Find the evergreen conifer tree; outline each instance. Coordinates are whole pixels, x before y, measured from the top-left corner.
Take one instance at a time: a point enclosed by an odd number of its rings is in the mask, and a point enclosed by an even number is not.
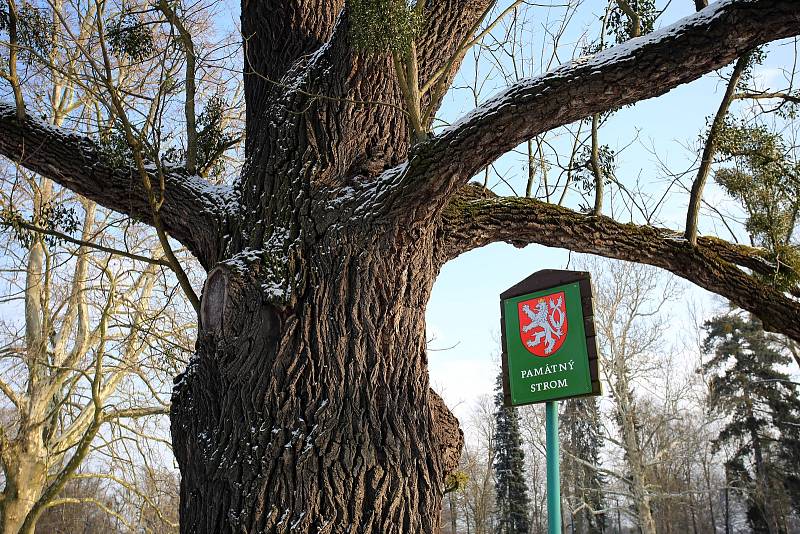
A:
[[[528,515],[529,505],[528,489],[525,477],[524,455],[519,427],[518,415],[514,408],[508,408],[503,406],[502,373],[497,378],[495,393],[496,419],[495,438],[495,458],[494,463],[496,496],[497,534],[528,534],[530,530]]]
[[[562,456],[562,488],[573,516],[568,523],[575,534],[598,534],[604,532],[605,524],[604,515],[596,513],[604,508],[604,496],[603,491],[604,477],[597,469],[601,462],[600,456],[602,445],[602,438],[599,420],[599,410],[596,397],[569,399],[563,403],[564,409],[561,415],[562,423],[560,427]]]
[[[747,520],[755,533],[776,533],[789,531],[786,521],[793,508],[796,514],[798,501],[797,467],[800,461],[800,391],[787,374],[779,370],[779,366],[786,365],[792,360],[779,350],[776,336],[765,333],[761,324],[757,319],[729,313],[706,322],[707,336],[704,347],[713,357],[703,365],[704,370],[718,372],[710,380],[709,408],[728,415],[729,421],[715,441],[717,449],[724,444],[732,445],[733,453],[726,463],[729,484],[741,492],[747,503]]]

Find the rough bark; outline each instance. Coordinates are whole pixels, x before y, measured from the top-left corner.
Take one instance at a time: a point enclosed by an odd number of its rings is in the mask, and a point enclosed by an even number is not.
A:
[[[446,473],[455,463],[462,439],[454,419],[428,385],[424,313],[431,286],[442,264],[459,252],[452,241],[462,233],[474,246],[508,238],[492,221],[496,204],[459,219],[441,211],[474,172],[533,135],[608,108],[655,96],[729,62],[749,47],[800,32],[800,6],[792,0],[726,0],[680,25],[517,84],[445,132],[410,149],[408,129],[388,55],[359,55],[349,43],[348,19],[339,2],[244,1],[242,27],[246,42],[247,160],[235,195],[176,172],[168,177],[163,219],[168,232],[191,249],[210,271],[203,294],[197,353],[175,386],[171,417],[174,448],[182,473],[181,528],[185,533],[268,532],[435,533]],[[31,121],[15,122],[11,105],[0,107],[0,153],[106,206],[147,220],[146,200],[133,174],[110,167],[94,144]],[[596,218],[595,228],[578,219],[573,232],[560,232],[565,220],[537,204],[528,204],[524,216],[542,219],[542,233],[524,219],[514,222],[527,241],[549,234],[550,244],[650,263],[669,251],[679,274],[727,295],[753,290],[717,257],[677,244],[671,249],[663,233]],[[489,1],[430,0],[431,17],[419,40],[421,81],[446,65]],[[797,336],[797,310],[777,299],[783,319],[761,315],[767,323]]]
[[[204,294],[203,323],[206,327],[198,343],[198,354],[176,386],[172,416],[175,453],[182,470],[181,524],[184,532],[435,532],[437,528],[446,464],[456,457],[437,433],[441,406],[430,392],[427,379],[424,322],[425,306],[437,268],[428,252],[433,236],[431,230],[397,240],[398,229],[375,236],[368,225],[356,234],[352,228],[328,231],[303,273],[310,278],[296,292],[292,313],[275,305],[273,297],[264,291],[261,260],[223,263],[210,274]]]
[[[245,100],[248,111],[261,109],[273,93],[281,89],[283,77],[296,60],[317,50],[329,39],[337,16],[343,4],[342,0],[329,1],[323,0],[304,1],[292,0],[246,1],[242,2],[241,22],[244,52]],[[247,113],[247,140],[255,138],[258,133],[260,116],[256,113]]]
[[[352,186],[354,180],[370,181],[386,169],[399,165],[407,158],[411,138],[407,125],[405,108],[389,54],[360,53],[351,43],[349,18],[345,9],[334,21],[323,22],[320,16],[308,16],[305,22],[312,25],[314,33],[328,32],[331,36],[322,48],[306,42],[302,49],[316,52],[312,55],[298,55],[278,83],[268,83],[270,90],[257,85],[245,90],[259,93],[247,98],[248,127],[246,153],[253,170],[243,176],[242,189],[246,205],[252,205],[265,192],[270,195],[276,179],[288,172],[301,173],[292,166],[305,167],[304,173],[312,171],[315,186]],[[472,1],[455,0],[446,2],[431,2],[431,10],[419,41],[419,74],[422,82],[448,64],[490,2],[486,0]],[[269,57],[269,48],[256,48],[258,41],[254,40],[246,50],[249,57]],[[453,62],[444,79],[450,81],[461,63],[460,59]],[[264,11],[261,18],[248,22],[257,34],[259,21],[274,14]],[[252,79],[264,83],[263,77],[246,76],[246,88]],[[421,104],[428,105],[431,99],[426,95]]]

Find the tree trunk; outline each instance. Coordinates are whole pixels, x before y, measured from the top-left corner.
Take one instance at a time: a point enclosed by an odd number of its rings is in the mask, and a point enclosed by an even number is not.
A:
[[[2,459],[6,476],[5,485],[0,502],[0,531],[4,534],[14,534],[18,533],[28,514],[41,495],[46,483],[47,470],[46,455],[42,445],[28,441],[26,442],[17,442],[2,451],[3,455]]]
[[[633,428],[633,422],[626,417],[625,427],[626,426],[631,428],[623,429],[625,447],[628,458],[628,464],[631,470],[630,475],[630,487],[636,507],[640,530],[645,534],[656,534],[656,528],[654,519],[652,513],[650,496],[646,489],[646,482],[644,474],[644,462],[637,443],[631,441],[631,436],[635,431]]]
[[[187,533],[265,532],[320,533],[432,533],[438,530],[445,469],[454,467],[459,451],[445,451],[436,433],[438,397],[429,390],[426,359],[424,313],[436,269],[430,254],[431,232],[390,241],[374,230],[369,244],[347,235],[329,236],[310,255],[302,275],[307,281],[291,314],[274,306],[259,274],[259,262],[243,266],[234,260],[222,263],[210,273],[203,295],[202,325],[197,354],[176,386],[172,412],[172,429],[176,455],[182,472],[181,530]]]
[[[526,244],[546,237],[551,245],[658,265],[723,295],[759,316],[770,326],[800,341],[799,304],[740,269],[765,267],[751,250],[706,239],[692,249],[661,230],[619,224],[602,217],[581,217],[533,201],[468,204],[458,194],[472,176],[524,141],[587,116],[658,95],[722,66],[757,45],[798,34],[800,12],[796,0],[730,0],[641,40],[570,63],[541,76],[516,83],[458,123],[411,147],[406,112],[388,53],[364,54],[351,41],[350,14],[341,1],[242,2],[246,119],[244,171],[233,187],[212,186],[180,169],[158,169],[165,193],[156,214],[136,167],[122,165],[91,139],[58,130],[31,116],[19,122],[12,106],[0,103],[0,153],[105,206],[157,226],[188,248],[210,272],[203,295],[196,355],[175,386],[171,417],[174,449],[182,473],[181,528],[184,533],[269,532],[436,532],[445,474],[457,462],[460,440],[456,421],[428,387],[424,311],[434,278],[444,261],[490,240]],[[490,1],[430,0],[415,46],[419,53],[419,82],[437,78],[449,86]],[[455,230],[446,223],[445,207],[454,202],[464,207]],[[435,112],[443,97],[428,93],[418,104]]]
[[[755,418],[751,412],[749,424],[751,428],[751,436],[754,458],[756,483],[754,500],[759,512],[763,515],[764,526],[766,527],[769,534],[777,534],[778,530],[777,519],[771,505],[772,496],[770,496],[768,475],[764,460],[760,437],[755,429]]]
[[[617,354],[613,364],[616,382],[614,388],[616,393],[617,415],[620,425],[623,446],[629,470],[629,485],[637,512],[641,532],[645,534],[656,534],[656,527],[652,512],[650,495],[647,490],[647,483],[645,469],[645,460],[640,446],[636,420],[635,405],[628,377],[627,363],[624,359],[625,354]]]
[[[0,428],[0,453],[6,481],[0,500],[0,531],[4,534],[17,534],[47,485],[48,453],[44,440],[43,421],[46,417],[46,404],[39,395],[39,388],[45,379],[44,363],[49,361],[47,353],[48,331],[46,307],[43,302],[46,285],[45,266],[46,250],[41,236],[37,236],[29,248],[26,269],[25,308],[25,346],[28,363],[28,396],[22,400],[17,408],[15,428],[8,434],[14,434],[10,440]],[[44,181],[34,194],[33,210],[36,217],[40,217],[45,207],[51,201],[52,185],[49,181]]]

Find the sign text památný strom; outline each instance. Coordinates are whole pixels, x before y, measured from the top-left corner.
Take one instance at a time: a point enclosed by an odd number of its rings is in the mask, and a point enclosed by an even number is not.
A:
[[[574,397],[600,394],[590,278],[588,273],[571,271],[545,270],[537,272],[501,294],[501,307],[503,342],[503,370],[505,402],[508,406],[527,404]]]

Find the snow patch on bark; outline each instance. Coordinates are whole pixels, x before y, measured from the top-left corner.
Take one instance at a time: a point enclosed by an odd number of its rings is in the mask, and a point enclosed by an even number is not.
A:
[[[296,242],[291,240],[289,230],[284,228],[275,228],[261,249],[246,248],[220,263],[227,269],[239,277],[249,277],[254,271],[258,273],[258,280],[262,294],[266,301],[277,306],[281,306],[290,300],[292,293],[292,284],[294,280],[289,277],[288,268],[290,254]]]
[[[372,180],[347,186],[336,191],[334,196],[323,208],[326,213],[330,213],[331,228],[336,228],[338,224],[348,221],[355,217],[364,218],[369,218],[382,212],[387,200],[391,197],[403,181],[408,167],[408,160],[392,168],[388,169]]]

